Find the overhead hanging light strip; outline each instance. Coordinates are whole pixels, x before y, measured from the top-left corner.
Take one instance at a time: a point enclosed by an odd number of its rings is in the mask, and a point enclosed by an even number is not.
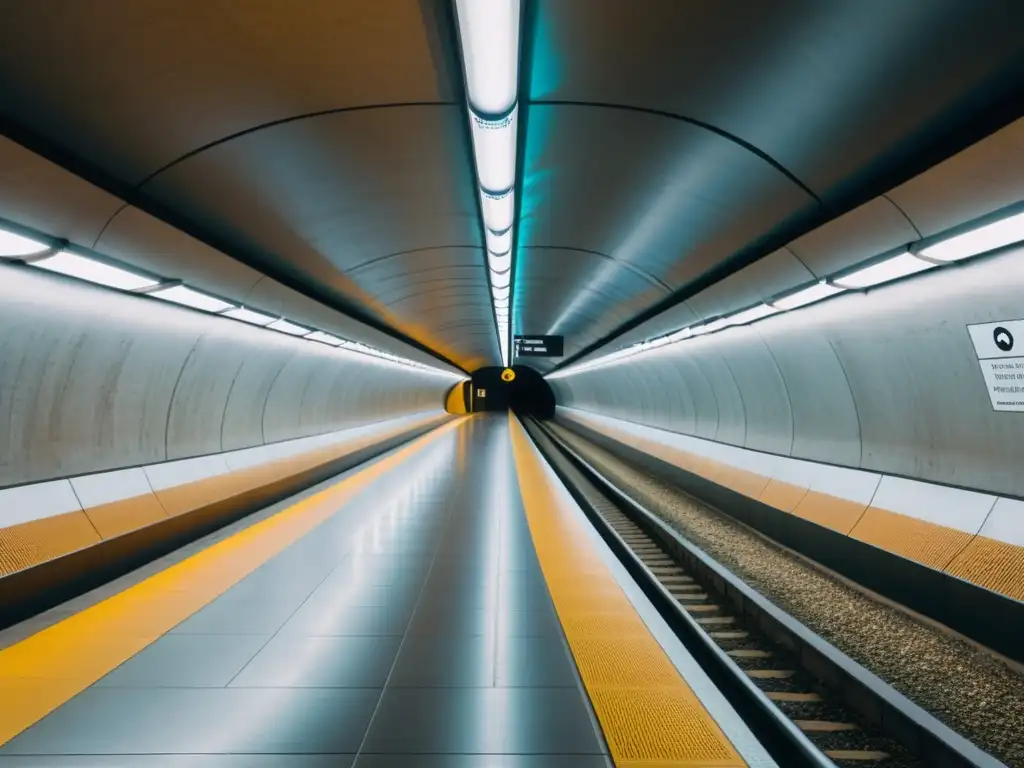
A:
[[[959,260],[984,253],[1016,243],[1024,240],[1024,211],[939,241],[918,251],[921,256],[945,262]]]
[[[153,298],[250,324],[267,328],[394,364],[453,379],[465,378],[456,374],[404,358],[355,342],[346,341],[330,334],[301,326],[279,317],[236,305],[222,299],[174,281],[140,273],[68,249],[66,241],[19,234],[0,226],[0,261],[22,262],[29,266],[128,293],[144,293]]]
[[[64,251],[34,262],[33,266],[113,288],[128,291],[137,290],[158,285],[156,281],[129,271],[108,265],[95,260]]]
[[[508,366],[510,347],[509,329],[511,323],[507,300],[511,290],[510,281],[512,265],[512,230],[515,214],[516,161],[519,76],[520,0],[454,0],[467,90],[467,106],[480,196],[494,311],[502,364]],[[507,263],[500,260],[507,254]]]
[[[1024,242],[1024,213],[1017,204],[1014,211],[994,220],[987,216],[985,223],[958,229],[956,234],[941,234],[927,239],[889,256],[867,260],[860,266],[756,305],[706,323],[697,323],[662,336],[642,341],[620,350],[549,374],[546,378],[558,378],[611,364],[627,356],[734,326],[752,323],[780,312],[794,310],[826,299],[849,290],[867,289],[964,259],[985,254],[1004,247]]]

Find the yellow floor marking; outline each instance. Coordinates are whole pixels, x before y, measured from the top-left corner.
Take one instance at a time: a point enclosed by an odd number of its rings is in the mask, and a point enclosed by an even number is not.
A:
[[[155,641],[159,637],[218,597],[261,565],[332,517],[348,500],[374,480],[392,470],[469,417],[460,417],[421,437],[382,460],[320,492],[205,549],[147,579],[0,652],[0,745],[5,743]]]
[[[514,416],[509,419],[518,480],[529,527],[542,570],[575,661],[616,765],[620,768],[652,768],[658,766],[737,768],[747,766],[665,653],[594,548],[582,522],[561,501],[531,442]]]

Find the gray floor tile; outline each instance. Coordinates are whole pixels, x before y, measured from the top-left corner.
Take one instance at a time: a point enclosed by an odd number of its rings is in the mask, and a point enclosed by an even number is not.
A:
[[[494,637],[474,636],[459,637],[410,635],[405,639],[388,683],[389,687],[474,687],[493,686],[495,677],[494,659],[496,643]]]
[[[335,611],[326,611],[303,606],[280,628],[279,635],[284,636],[365,636],[404,635],[412,614],[410,610],[385,607],[344,607]]]
[[[494,634],[497,628],[493,613],[483,609],[454,609],[442,611],[418,611],[414,614],[408,630],[410,635],[481,635]]]
[[[547,608],[538,610],[502,611],[499,615],[498,632],[500,636],[532,636],[558,638],[563,638],[562,627],[553,608]]]
[[[96,686],[143,687],[224,687],[260,650],[271,636],[265,635],[168,634],[160,638],[97,682]]]
[[[231,683],[231,687],[349,687],[382,688],[395,661],[401,637],[317,637],[297,638],[278,635],[260,651]]]
[[[380,691],[369,689],[260,689],[90,688],[0,748],[0,755],[39,754],[83,755],[110,754],[308,754],[327,753],[356,754]]]
[[[599,755],[461,755],[417,755],[413,758],[407,755],[362,754],[358,758],[354,768],[614,768],[607,757]]]
[[[576,666],[563,644],[548,637],[511,637],[499,635],[497,643],[495,682],[498,687],[568,687],[577,688],[579,683]]]
[[[411,611],[415,606],[420,590],[420,584],[415,582],[378,585],[330,583],[322,585],[308,597],[304,605],[311,609],[336,610],[340,607],[392,607],[396,609]]]
[[[175,627],[171,633],[206,634],[273,634],[288,620],[299,606],[288,601],[270,603],[253,598],[253,600],[217,600],[202,609]]]
[[[69,756],[32,756],[0,757],[0,768],[233,768],[352,768],[356,756],[335,754],[321,755],[285,755],[281,754],[261,755],[137,755],[118,755],[106,754],[94,756],[81,755]],[[580,768],[591,768],[587,765]]]
[[[464,754],[602,754],[602,748],[579,692],[575,689],[479,688],[444,689],[418,688],[387,688],[368,732],[362,753],[418,754],[423,753]]]

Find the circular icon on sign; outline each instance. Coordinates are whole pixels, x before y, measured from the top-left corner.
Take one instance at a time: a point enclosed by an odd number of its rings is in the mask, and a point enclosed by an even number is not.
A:
[[[506,382],[510,382],[514,380],[516,376],[514,370],[510,368],[507,368],[502,371],[501,375],[501,379]]]
[[[1009,330],[1003,327],[996,327],[993,331],[993,336],[994,342],[999,349],[1004,352],[1012,350],[1014,343],[1014,339]]]

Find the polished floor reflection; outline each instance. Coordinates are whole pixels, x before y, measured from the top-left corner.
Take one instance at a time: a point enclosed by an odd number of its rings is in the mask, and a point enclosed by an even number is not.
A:
[[[415,765],[460,768],[596,768],[609,764],[540,572],[518,490],[505,417],[476,417],[443,435],[342,506],[336,515],[117,669],[0,749],[0,765],[163,766],[354,766],[368,768]]]

